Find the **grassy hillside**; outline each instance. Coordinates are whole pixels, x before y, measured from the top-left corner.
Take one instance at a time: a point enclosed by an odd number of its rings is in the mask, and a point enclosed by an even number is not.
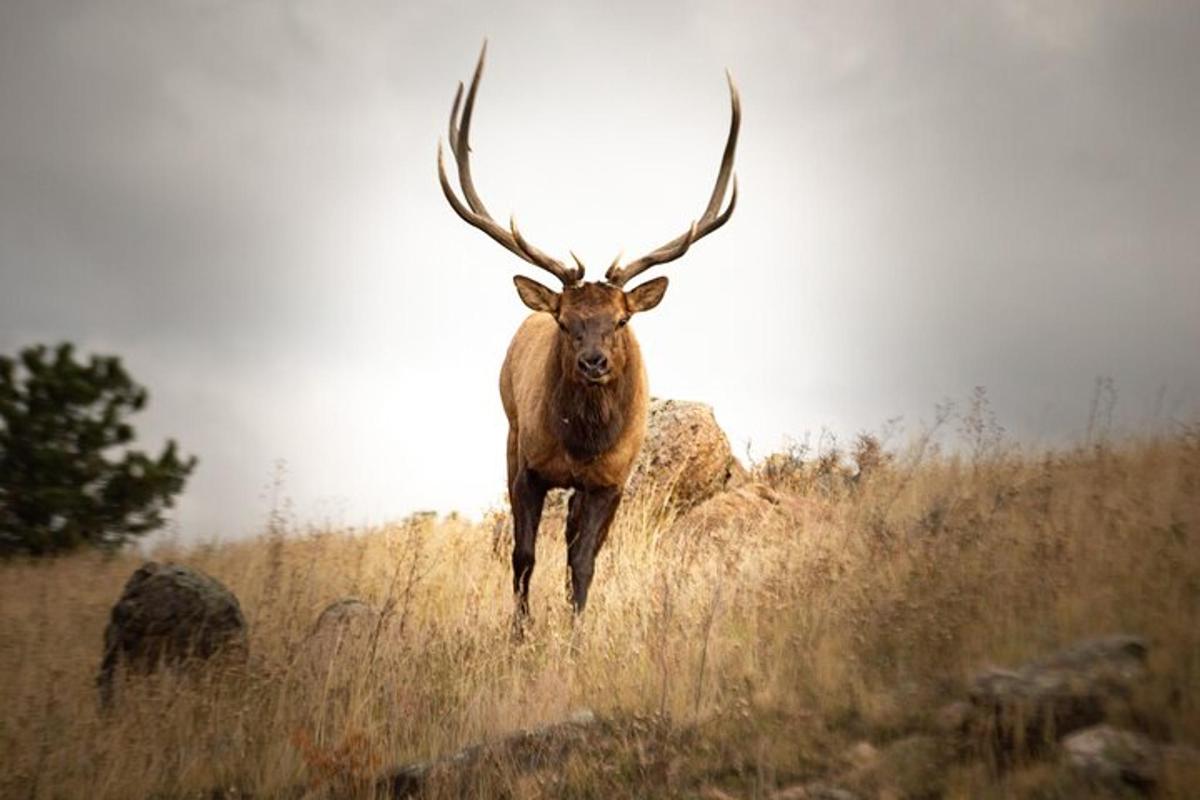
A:
[[[979,426],[953,458],[923,439],[894,457],[860,447],[861,471],[834,458],[774,457],[755,472],[783,500],[766,514],[731,507],[716,524],[694,525],[648,502],[623,508],[604,551],[586,617],[573,626],[564,592],[565,556],[560,522],[543,522],[532,596],[534,628],[524,645],[510,643],[510,574],[503,516],[483,522],[423,520],[365,531],[274,534],[251,541],[157,553],[216,576],[239,596],[250,628],[251,657],[243,669],[215,676],[167,676],[124,687],[115,713],[101,717],[93,685],[107,613],[139,558],[85,554],[50,561],[0,564],[0,796],[96,798],[300,794],[303,789],[370,797],[370,777],[385,767],[447,754],[471,743],[591,708],[607,722],[594,743],[563,754],[554,767],[520,773],[498,756],[442,790],[486,797],[765,797],[778,787],[846,771],[861,740],[883,747],[923,728],[981,664],[1016,664],[1080,637],[1120,631],[1144,636],[1150,644],[1150,676],[1136,700],[1161,737],[1200,745],[1200,428],[1182,428],[1173,434],[1047,453],[1021,453]],[[1080,788],[1051,763],[1027,763],[1000,771],[985,760],[934,755],[902,759],[856,788],[866,796],[1073,797]],[[308,640],[315,617],[329,601],[352,594],[384,610],[382,621],[332,648]],[[1200,774],[1184,766],[1168,772],[1161,794],[1186,798]]]

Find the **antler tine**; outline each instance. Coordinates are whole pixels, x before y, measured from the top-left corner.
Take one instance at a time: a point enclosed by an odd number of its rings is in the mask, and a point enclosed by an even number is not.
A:
[[[463,98],[464,85],[459,83],[452,107],[448,128],[449,146],[456,163],[460,187],[466,202],[465,206],[455,193],[446,175],[440,141],[438,147],[438,165],[439,181],[444,194],[455,212],[467,223],[481,230],[498,243],[522,259],[552,273],[568,287],[583,279],[582,263],[579,269],[570,268],[531,245],[521,237],[514,223],[510,221],[510,227],[507,231],[492,218],[475,189],[471,175],[469,138],[471,121],[477,92],[485,62],[487,43],[485,39],[464,103]]]
[[[460,80],[453,102],[448,125],[448,138],[452,152],[457,157],[457,149],[459,134],[457,124],[464,86]]]
[[[677,259],[683,256],[694,242],[703,235],[699,230],[698,221],[692,221],[689,230],[671,242],[632,262],[624,268],[618,267],[615,261],[606,274],[606,280],[613,285],[620,287],[633,278],[650,267]]]
[[[512,237],[524,258],[531,263],[550,272],[560,279],[564,285],[569,286],[579,281],[582,277],[583,271],[569,268],[546,254],[524,239],[518,228],[514,217],[510,216],[510,230]]]
[[[726,144],[722,157],[722,161],[710,200],[706,208],[703,218],[713,218],[718,212],[731,176],[737,144],[740,126],[740,96],[729,70],[727,68],[726,76],[731,98],[731,122]]]
[[[646,255],[621,268],[615,260],[606,273],[606,281],[620,287],[650,267],[676,259],[683,255],[691,244],[727,223],[736,205],[737,195],[737,180],[732,171],[740,126],[740,97],[731,74],[727,70],[726,75],[731,97],[731,122],[721,163],[712,193],[703,215],[693,223],[691,229]],[[733,183],[729,204],[724,211],[719,213],[731,176]]]
[[[438,152],[438,165],[439,181],[444,195],[458,216],[469,224],[480,229],[490,237],[522,259],[528,260],[527,256],[523,253],[513,240],[510,234],[493,221],[490,217],[477,214],[463,205],[452,189],[445,171],[441,145],[439,141]]]
[[[581,274],[586,271],[586,267],[578,256],[574,251],[568,251],[577,266],[578,270]]]
[[[474,187],[470,168],[469,155],[470,151],[469,140],[471,122],[479,83],[485,62],[487,47],[487,42],[485,38],[462,111],[462,115],[458,125],[458,138],[451,145],[455,155],[459,173],[460,183],[468,203],[476,213],[487,217],[491,217]],[[460,82],[453,110],[457,110],[459,97],[461,97],[462,87]]]

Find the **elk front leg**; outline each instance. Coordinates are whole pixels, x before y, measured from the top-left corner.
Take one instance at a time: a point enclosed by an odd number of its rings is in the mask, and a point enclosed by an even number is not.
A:
[[[595,557],[605,540],[621,498],[622,490],[618,487],[589,487],[577,489],[572,496],[567,525],[568,559],[571,575],[572,602],[576,613],[581,613],[585,608],[593,575]]]
[[[512,485],[510,500],[512,507],[514,527],[514,546],[512,558],[513,570],[513,589],[515,601],[514,634],[519,638],[523,633],[523,627],[529,617],[528,595],[529,585],[535,562],[535,549],[538,530],[548,487],[539,475],[528,469],[520,469]]]

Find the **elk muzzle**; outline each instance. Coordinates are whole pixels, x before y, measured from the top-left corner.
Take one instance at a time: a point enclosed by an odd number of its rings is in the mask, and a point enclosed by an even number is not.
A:
[[[586,381],[597,383],[604,382],[610,373],[610,368],[607,356],[599,350],[587,350],[579,355],[576,362],[578,372]]]

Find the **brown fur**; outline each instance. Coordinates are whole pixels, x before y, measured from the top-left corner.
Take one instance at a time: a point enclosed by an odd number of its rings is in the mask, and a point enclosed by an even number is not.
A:
[[[637,341],[629,325],[615,331],[610,360],[615,377],[601,386],[586,385],[575,377],[574,353],[569,340],[550,313],[534,313],[521,324],[511,343],[500,374],[500,395],[510,426],[508,456],[510,489],[518,466],[535,470],[554,488],[589,486],[623,487],[644,440],[648,405],[647,377]],[[589,284],[563,293],[566,298],[587,292],[589,302],[564,309],[563,316],[576,319],[586,313],[627,314],[626,307],[598,303],[600,284]],[[609,288],[604,294],[621,298],[620,290]]]

